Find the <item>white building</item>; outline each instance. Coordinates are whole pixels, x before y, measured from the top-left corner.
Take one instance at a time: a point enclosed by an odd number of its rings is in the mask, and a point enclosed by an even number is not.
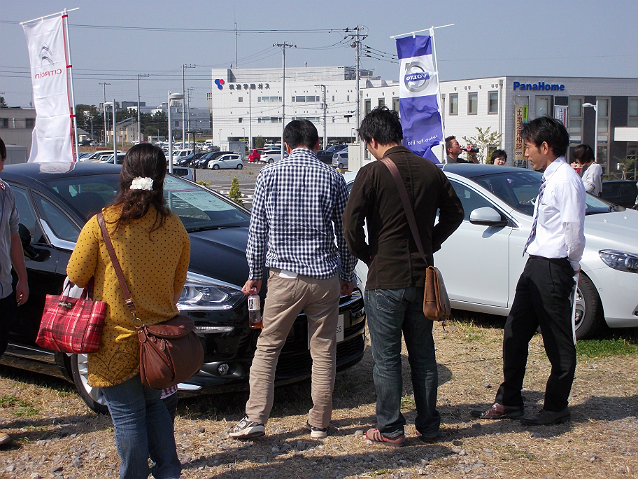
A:
[[[356,136],[356,73],[354,67],[298,67],[286,69],[285,96],[285,107],[281,68],[249,69],[212,69],[212,91],[208,96],[208,104],[211,113],[213,141],[217,144],[260,136],[269,142],[279,142],[283,128],[282,116],[285,112],[285,122],[295,119],[307,119],[314,122],[321,138],[325,134],[328,143],[350,141]],[[373,79],[371,70],[360,70],[360,86],[384,83],[377,79]]]
[[[199,108],[191,107],[185,112],[184,119],[184,130],[195,132],[196,136],[206,136],[211,134],[210,121],[210,111],[206,108]],[[181,101],[174,101],[171,107],[171,117],[173,133],[173,137],[181,139],[183,122],[182,121],[183,112],[185,109]],[[153,115],[159,111],[168,114],[167,106],[167,102],[163,102],[155,108],[147,110]]]
[[[448,81],[440,83],[442,116],[444,123],[444,136],[454,135],[463,146],[463,137],[476,137],[478,127],[502,134],[501,141],[492,147],[504,149],[508,155],[508,165],[523,159],[523,145],[517,132],[523,122],[545,115],[561,119],[566,124],[570,137],[570,151],[580,143],[595,144],[596,112],[586,104],[595,105],[598,101],[598,161],[606,173],[619,173],[619,161],[636,156],[638,149],[638,79],[504,76],[497,77]],[[362,116],[372,108],[384,104],[398,111],[399,83],[380,87],[367,87],[362,90]],[[436,153],[443,158],[443,148]]]

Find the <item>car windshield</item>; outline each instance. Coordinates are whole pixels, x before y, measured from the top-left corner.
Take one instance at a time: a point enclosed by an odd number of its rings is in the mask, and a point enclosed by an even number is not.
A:
[[[167,175],[165,181],[164,196],[170,209],[178,215],[188,232],[233,227],[248,226],[250,221],[250,215],[233,204],[231,200],[226,199],[210,191],[176,177]],[[105,206],[111,203],[119,192],[119,174],[102,174],[98,175],[52,178],[44,180],[55,192],[67,202],[87,221]]]
[[[539,191],[542,174],[531,170],[513,171],[501,172],[496,174],[474,177],[471,179],[504,201],[514,209],[529,216],[533,216],[535,201]],[[603,213],[607,213],[614,210],[614,206],[587,193],[586,198],[586,215]]]

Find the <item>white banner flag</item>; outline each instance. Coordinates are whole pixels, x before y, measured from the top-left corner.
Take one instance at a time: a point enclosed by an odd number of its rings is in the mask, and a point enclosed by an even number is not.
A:
[[[34,130],[29,162],[73,162],[71,118],[70,114],[65,35],[62,15],[55,17],[37,20],[22,25],[27,39],[30,60],[34,105],[36,112],[36,124]]]

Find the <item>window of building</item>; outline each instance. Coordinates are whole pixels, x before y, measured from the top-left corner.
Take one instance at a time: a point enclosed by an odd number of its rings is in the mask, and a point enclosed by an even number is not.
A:
[[[401,111],[400,110],[400,99],[395,97],[392,100],[392,109],[397,112]]]
[[[364,111],[366,115],[371,112],[371,99],[365,99],[364,102]]]
[[[292,102],[318,102],[320,101],[320,97],[318,96],[293,96],[292,98]]]
[[[470,92],[469,94],[468,92],[468,115],[476,115],[478,110],[478,93],[474,92]]]
[[[539,118],[545,116],[550,116],[551,102],[549,97],[544,97],[537,96],[535,99],[535,118]]]
[[[241,96],[238,97],[238,102],[243,102],[243,97]]]
[[[597,110],[598,118],[598,134],[606,135],[609,131],[609,99],[598,99],[598,106]]]
[[[243,118],[241,117],[238,118],[238,123],[242,123],[243,122]]]
[[[569,108],[568,131],[571,143],[580,143],[582,136],[582,107],[583,99],[578,97],[569,97]]]
[[[333,94],[332,98],[332,102],[336,101],[335,100],[335,96]]]
[[[282,97],[280,96],[262,96],[258,97],[258,102],[273,102],[278,103],[282,101]]]
[[[488,94],[489,99],[488,112],[490,114],[497,114],[498,112],[498,106],[499,100],[498,95],[498,91],[490,91]]]
[[[453,93],[449,94],[449,114],[452,115],[458,115],[458,93]]]
[[[385,98],[379,98],[378,101],[378,106],[380,107],[385,106]]]
[[[629,98],[628,103],[628,119],[627,126],[632,127],[638,127],[638,98]]]
[[[31,118],[26,118],[25,121],[25,127],[27,128],[31,128],[35,127],[35,119]]]
[[[347,101],[350,101],[350,95],[347,95]]]

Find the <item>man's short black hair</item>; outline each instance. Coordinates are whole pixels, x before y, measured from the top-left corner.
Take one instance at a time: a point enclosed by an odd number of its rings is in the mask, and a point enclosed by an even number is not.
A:
[[[365,116],[358,131],[359,136],[364,142],[369,143],[373,138],[382,145],[397,143],[401,144],[403,137],[403,133],[398,113],[393,110],[389,110],[385,105],[374,109]]]
[[[565,156],[569,143],[569,135],[563,123],[558,120],[545,116],[538,118],[530,121],[524,125],[521,131],[521,137],[526,141],[531,141],[539,148],[544,141],[552,149],[553,153],[557,157]]]
[[[7,156],[7,152],[5,144],[1,138],[0,139],[0,158],[3,160],[5,160]]]
[[[500,149],[496,149],[498,150],[494,150],[490,157],[492,164],[496,158],[503,157],[506,161],[507,159],[507,154],[504,150]]]
[[[581,164],[585,164],[594,161],[595,157],[594,153],[592,149],[589,145],[585,144],[580,144],[575,148],[572,156]]]
[[[286,125],[283,136],[283,141],[292,149],[304,147],[313,150],[317,144],[319,138],[317,130],[313,123],[308,120],[303,119],[299,120],[293,120]]]
[[[454,136],[449,136],[445,138],[446,153],[448,152],[449,148],[451,148],[453,139],[454,140],[456,140],[456,137]]]

